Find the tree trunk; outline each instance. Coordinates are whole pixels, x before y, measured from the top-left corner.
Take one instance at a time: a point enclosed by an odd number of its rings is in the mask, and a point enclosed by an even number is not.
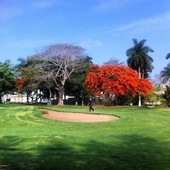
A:
[[[59,98],[58,99],[58,105],[63,105],[63,98],[64,90],[64,86],[61,86],[58,91]]]
[[[29,96],[28,92],[26,92],[27,100],[27,104],[29,104]]]
[[[52,94],[50,88],[49,91],[49,100],[48,104],[51,105],[51,100]]]
[[[2,96],[0,94],[0,103],[2,103]]]
[[[139,95],[138,106],[141,106],[141,92],[139,92]],[[139,79],[141,79],[141,73],[140,66],[138,69]]]
[[[82,106],[84,106],[84,98],[82,98]]]
[[[139,96],[138,106],[141,106],[141,93],[140,91]]]

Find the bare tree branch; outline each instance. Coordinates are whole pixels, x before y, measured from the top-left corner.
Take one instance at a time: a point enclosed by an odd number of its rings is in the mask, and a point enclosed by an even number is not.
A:
[[[55,87],[58,91],[59,101],[58,105],[62,105],[62,99],[64,90],[64,86],[66,81],[75,70],[81,68],[81,67],[85,60],[85,55],[84,53],[85,51],[86,50],[79,46],[75,46],[66,44],[54,44],[45,48],[45,50],[41,53],[39,55],[39,59],[45,61],[42,66],[40,66],[44,74],[42,75],[41,79],[47,79],[47,77],[51,79],[55,83]]]

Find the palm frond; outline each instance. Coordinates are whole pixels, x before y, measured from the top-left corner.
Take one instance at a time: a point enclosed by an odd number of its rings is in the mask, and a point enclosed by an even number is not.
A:
[[[138,43],[137,39],[132,39],[134,45],[135,47]]]
[[[167,82],[170,78],[170,62],[161,72],[161,76],[163,80],[163,82]]]
[[[152,50],[149,46],[145,46],[145,44],[146,40],[144,39],[138,42],[138,40],[136,39],[132,39],[134,45],[133,47],[128,49],[126,52],[126,54],[128,57],[127,63],[129,67],[130,67],[138,72],[140,67],[140,69],[143,75],[148,75],[148,73],[152,71],[153,67],[152,64],[153,60],[151,56],[149,56],[148,52],[153,52],[153,48]]]
[[[166,55],[166,59],[169,59],[170,57],[170,53],[169,53]]]

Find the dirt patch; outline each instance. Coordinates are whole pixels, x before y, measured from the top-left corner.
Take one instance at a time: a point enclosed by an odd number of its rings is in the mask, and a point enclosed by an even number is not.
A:
[[[45,117],[51,119],[59,120],[63,121],[74,122],[100,122],[111,121],[119,119],[118,117],[109,115],[103,115],[87,114],[81,113],[61,112],[54,111],[48,110],[46,110],[43,115]]]

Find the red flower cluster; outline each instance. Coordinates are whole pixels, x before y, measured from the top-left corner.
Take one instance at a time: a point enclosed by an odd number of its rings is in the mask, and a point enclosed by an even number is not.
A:
[[[16,82],[16,86],[15,86],[17,90],[20,90],[23,86],[24,82],[23,78],[18,78]]]
[[[140,93],[144,96],[145,96],[150,93],[151,89],[152,89],[152,85],[150,81],[145,79],[139,79],[138,77],[138,73],[129,67],[117,65],[106,65],[102,66],[96,65],[92,65],[88,72],[85,82],[86,86],[86,90],[89,91],[95,95],[101,95],[103,92],[106,93],[118,95],[125,95],[130,94],[134,96]]]

